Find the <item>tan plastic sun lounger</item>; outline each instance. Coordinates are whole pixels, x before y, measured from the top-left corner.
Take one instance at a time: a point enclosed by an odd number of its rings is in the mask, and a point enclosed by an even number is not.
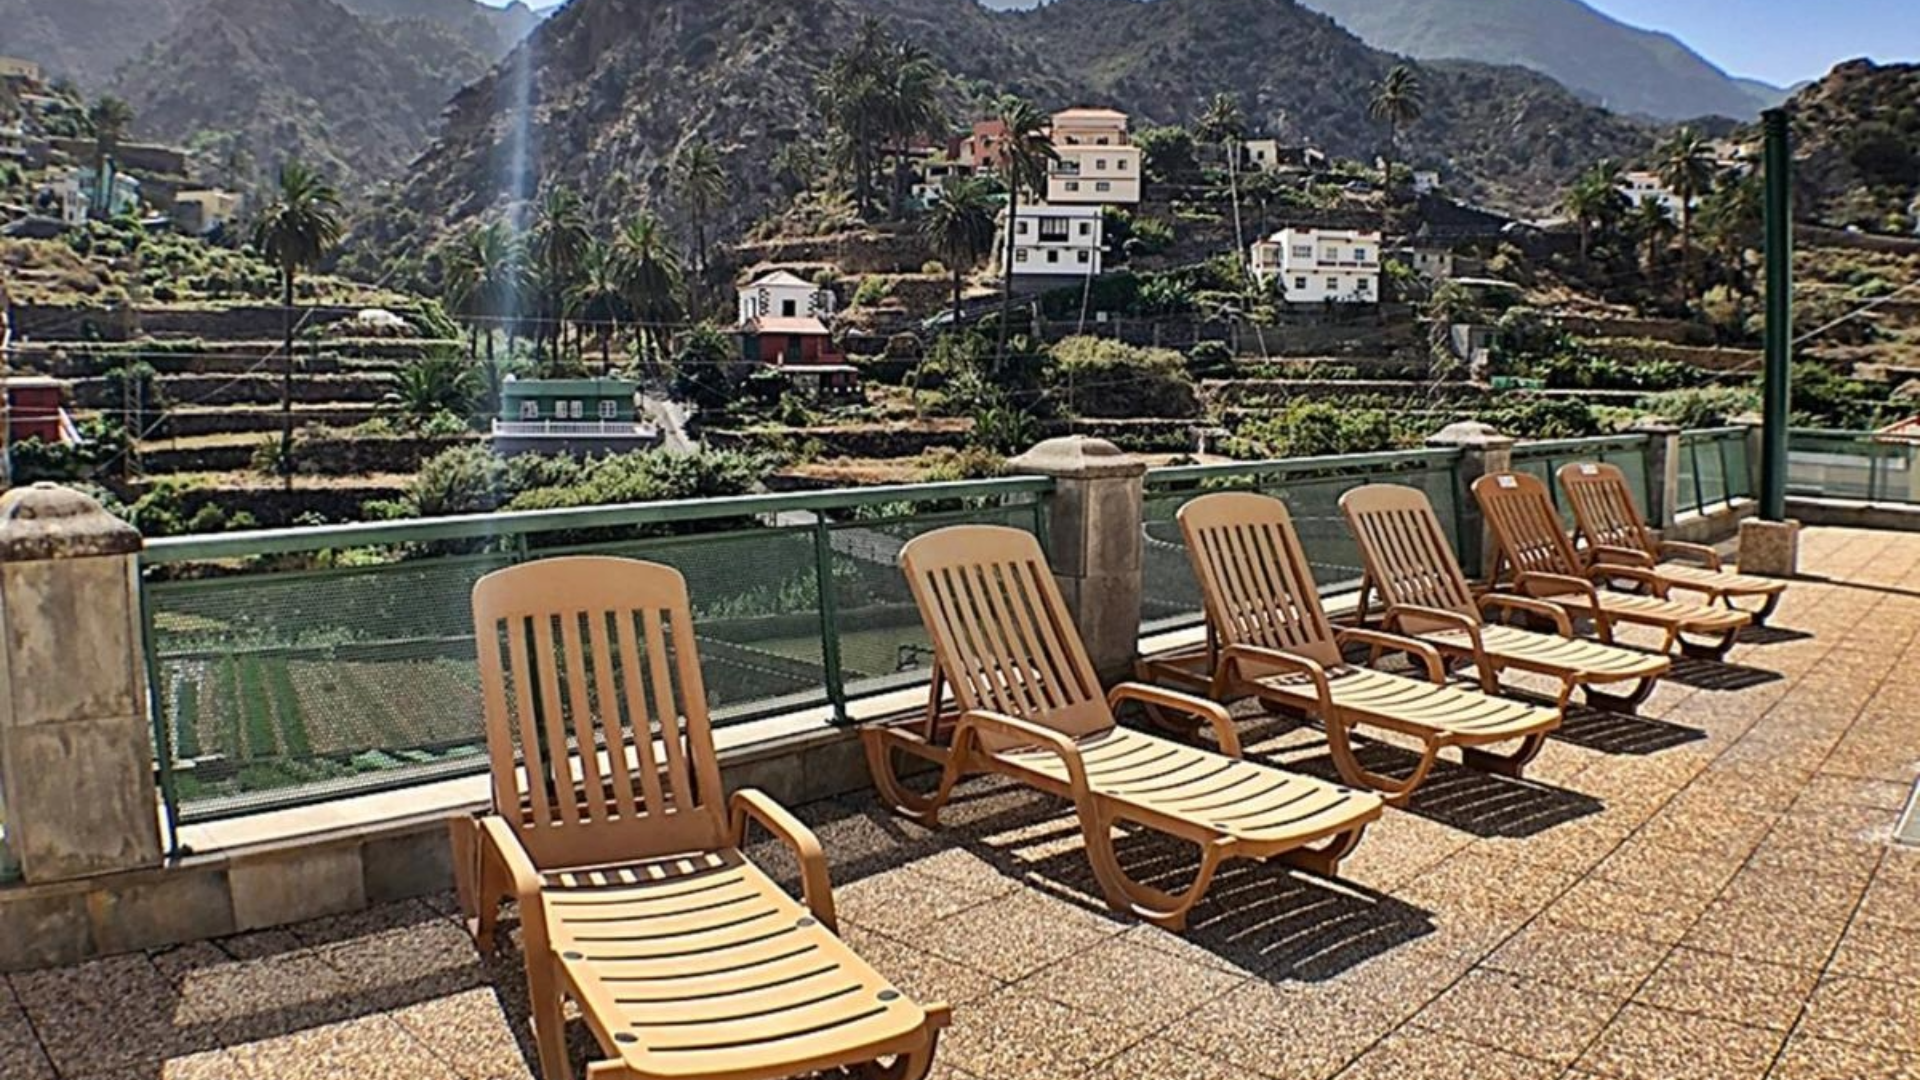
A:
[[[1663,631],[1662,652],[1670,652],[1677,644],[1687,656],[1722,659],[1751,618],[1746,612],[1669,599],[1666,584],[1649,569],[1620,565],[1588,568],[1563,529],[1544,481],[1522,473],[1507,472],[1486,475],[1474,482],[1472,491],[1496,539],[1499,555],[1494,575],[1496,583],[1508,581],[1523,595],[1552,601],[1577,616],[1590,618],[1601,641],[1611,643],[1614,623],[1646,625]],[[1596,583],[1626,580],[1645,591],[1633,594],[1611,591]],[[1707,639],[1701,643],[1687,640],[1687,633]]]
[[[906,544],[900,559],[932,641],[937,667],[922,731],[881,724],[863,730],[870,767],[881,795],[907,815],[932,825],[961,777],[973,773],[998,773],[1073,802],[1095,876],[1109,905],[1170,929],[1180,929],[1226,858],[1278,859],[1330,876],[1382,810],[1381,800],[1369,794],[1241,760],[1237,733],[1225,710],[1210,702],[1143,685],[1124,684],[1105,697],[1039,544],[1027,533],[998,526],[959,526],[928,533]],[[1133,880],[1120,865],[1111,834],[1126,822],[1193,843],[1201,850],[1198,870],[1190,887],[1175,895]],[[1212,725],[1220,743],[1216,752],[1116,726],[1112,708],[1127,699],[1195,715]],[[909,792],[894,769],[895,751],[941,764],[939,786],[930,798]],[[943,685],[951,690],[958,717],[943,712]]]
[[[837,939],[826,860],[812,832],[765,796],[745,789],[724,800],[684,580],[671,568],[624,559],[563,557],[488,574],[473,594],[495,813],[451,821],[463,903],[481,947],[491,949],[500,901],[518,899],[533,1020],[544,1080],[569,1076],[562,999],[573,999],[607,1059],[588,1068],[593,1080],[660,1078],[777,1078],[845,1068],[875,1079],[914,1080],[927,1075],[947,1008],[913,1003]],[[802,871],[805,905],[795,901],[738,850],[752,821],[790,845]]]
[[[1339,503],[1361,550],[1365,571],[1360,604],[1364,613],[1375,590],[1385,607],[1384,628],[1415,637],[1435,647],[1444,657],[1473,664],[1483,691],[1497,693],[1500,673],[1510,669],[1543,675],[1561,681],[1560,704],[1564,707],[1576,688],[1583,689],[1591,705],[1630,710],[1640,705],[1672,664],[1666,657],[1577,638],[1565,612],[1549,602],[1501,593],[1485,593],[1476,601],[1426,493],[1411,487],[1373,484],[1347,492]],[[1553,625],[1555,633],[1538,632],[1487,618],[1495,613],[1533,617]],[[1624,695],[1596,689],[1632,684]]]
[[[1435,648],[1415,639],[1363,629],[1335,630],[1326,613],[1288,510],[1279,500],[1259,494],[1239,492],[1202,496],[1183,505],[1177,516],[1204,598],[1209,634],[1204,651],[1147,660],[1144,670],[1158,678],[1204,687],[1219,702],[1252,695],[1269,707],[1311,717],[1325,726],[1335,766],[1347,782],[1381,791],[1394,803],[1404,803],[1424,780],[1444,749],[1457,748],[1470,766],[1517,777],[1562,720],[1560,711],[1503,699],[1447,682],[1443,660]],[[1354,729],[1368,727],[1393,731],[1421,741],[1422,759],[1404,780],[1368,771],[1359,761],[1350,740]],[[1405,652],[1425,668],[1426,681],[1347,664],[1342,649],[1349,644],[1369,645],[1376,660],[1382,651]],[[1504,755],[1483,748],[1517,741],[1517,748]]]
[[[1594,562],[1639,567],[1652,570],[1670,589],[1706,595],[1709,601],[1736,608],[1735,599],[1759,598],[1761,606],[1748,612],[1757,626],[1772,614],[1787,586],[1783,581],[1724,571],[1719,553],[1709,546],[1657,539],[1633,499],[1625,475],[1617,466],[1603,463],[1573,463],[1558,470],[1560,486],[1576,516],[1578,537],[1586,542],[1586,551]],[[1692,560],[1697,566],[1662,561],[1671,558]]]

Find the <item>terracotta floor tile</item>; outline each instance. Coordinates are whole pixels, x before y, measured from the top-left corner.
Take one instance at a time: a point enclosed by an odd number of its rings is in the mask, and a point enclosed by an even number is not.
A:
[[[1708,898],[1679,894],[1652,893],[1630,885],[1592,877],[1578,883],[1545,910],[1542,917],[1547,922],[1568,924],[1669,945],[1679,943],[1712,902]]]
[[[911,940],[925,951],[1011,982],[1103,943],[1128,928],[1129,924],[1034,892],[1019,891],[974,907],[922,928]]]
[[[1601,1075],[1636,1080],[1758,1080],[1765,1076],[1785,1038],[1784,1033],[1737,1025],[1701,1016],[1669,1012],[1640,1005],[1629,1005],[1606,1029],[1579,1061],[1578,1068]]]
[[[1790,1038],[1771,1075],[1769,1080],[1920,1080],[1920,1056],[1796,1034]]]
[[[4,977],[0,977],[0,1080],[53,1080],[54,1073],[26,1016],[18,1004]]]
[[[1556,1080],[1563,1072],[1559,1066],[1485,1046],[1464,1042],[1431,1032],[1396,1032],[1368,1051],[1338,1076],[1338,1080]]]
[[[1678,893],[1693,896],[1711,897],[1717,895],[1739,870],[1749,852],[1720,852],[1708,853],[1670,848],[1636,838],[1624,845],[1594,871],[1598,877],[1653,894]]]
[[[1592,993],[1626,998],[1661,964],[1669,948],[1640,938],[1581,929],[1542,920],[1529,926],[1485,960],[1487,967]]]
[[[1835,954],[1829,970],[1833,974],[1854,976],[1881,981],[1898,982],[1920,989],[1920,928],[1909,928],[1868,918],[1857,918],[1850,925]],[[1920,895],[1909,899],[1912,904],[1920,904]]]
[[[1032,1080],[1077,1080],[1097,1063],[1117,1055],[1144,1037],[1146,1032],[1126,1029],[1102,1018],[1080,1013],[1044,998],[1006,988],[956,1014],[953,1026],[943,1035],[938,1054],[950,1064],[983,1077],[1028,1078]]]
[[[1154,1030],[1211,1002],[1238,986],[1244,979],[1219,969],[1184,960],[1127,939],[1124,934],[1040,970],[1017,984],[1022,992],[1040,995],[1085,1013],[1107,1017],[1125,1028]]]
[[[174,1058],[214,1047],[212,1036],[205,1028],[179,1026],[175,1020],[179,1000],[168,980],[143,953],[93,961],[73,967],[12,975],[11,984],[55,1068],[67,1076],[85,1069],[101,1071]]]
[[[891,934],[906,936],[921,932],[934,923],[963,910],[995,899],[1019,888],[1019,882],[994,875],[964,885],[909,869],[899,869],[837,884],[834,890],[836,912],[840,921]]]
[[[510,1017],[503,1007],[501,998],[490,988],[478,988],[397,1009],[389,1015],[424,1047],[451,1063],[465,1080],[536,1080],[537,1054],[523,1013]],[[516,1030],[528,1030],[526,1046],[516,1038]]]
[[[1641,1003],[1677,1012],[1696,1014],[1716,1019],[1784,1031],[1792,1027],[1819,976],[1810,970],[1760,963],[1681,947],[1668,956],[1635,997]]]
[[[1254,979],[1165,1029],[1160,1038],[1216,1058],[1239,1062],[1279,1080],[1322,1080],[1335,1074],[1402,1022],[1401,1011],[1326,987],[1312,987],[1295,983],[1271,984]]]
[[[172,1058],[160,1062],[128,1067],[117,1070],[71,1076],[66,1080],[240,1080],[246,1075],[238,1059],[228,1050],[214,1049]],[[0,1075],[6,1075],[4,1066],[0,1066]]]
[[[413,1037],[405,1028],[387,1016],[370,1016],[302,1030],[274,1038],[236,1045],[230,1048],[244,1071],[253,1080],[461,1080],[455,1066]]]
[[[1894,983],[1878,982],[1847,976],[1824,977],[1812,994],[1799,1032],[1811,1036],[1906,1053],[1920,1053],[1920,997],[1911,986]]]
[[[840,937],[858,955],[909,996],[923,1002],[942,1001],[952,1006],[965,1005],[1001,988],[1005,984],[991,976],[964,965],[920,950],[907,943],[849,924],[842,924]]]
[[[1457,1039],[1499,1049],[1525,1049],[1526,1056],[1569,1067],[1620,1007],[1615,999],[1492,971],[1475,971],[1413,1017],[1411,1025],[1432,1029]]]
[[[1843,930],[1844,915],[1813,916],[1774,906],[1764,896],[1741,902],[1721,900],[1712,903],[1682,941],[1683,946],[1758,961],[1815,969],[1825,965]]]
[[[1213,1057],[1154,1038],[1149,1039],[1094,1067],[1085,1074],[1085,1080],[1254,1080],[1259,1074],[1250,1066]]]

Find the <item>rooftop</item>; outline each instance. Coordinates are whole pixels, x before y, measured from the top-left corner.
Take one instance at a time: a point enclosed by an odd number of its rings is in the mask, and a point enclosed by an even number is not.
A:
[[[1225,871],[1184,936],[1106,913],[1069,814],[1040,795],[993,781],[969,781],[937,833],[918,828],[859,795],[799,807],[830,853],[844,937],[909,994],[955,1006],[934,1074],[940,1078],[1538,1078],[1574,1080],[1829,1080],[1920,1076],[1920,851],[1888,845],[1914,776],[1920,717],[1920,535],[1815,527],[1802,538],[1803,571],[1769,628],[1749,635],[1724,663],[1685,661],[1636,718],[1576,710],[1523,782],[1444,768],[1410,805],[1377,823],[1335,881],[1243,862]],[[503,1080],[534,1075],[519,954],[478,956],[444,896],[286,928],[10,977],[0,984],[0,1078],[26,1080],[138,1077],[267,1079],[298,1075]],[[1266,719],[1244,725],[1249,753],[1324,774],[1330,767],[1318,734]],[[1189,856],[1136,843],[1123,857],[1158,860],[1178,880]],[[772,847],[752,853],[771,869],[786,865]],[[590,1043],[575,1022],[576,1067]]]

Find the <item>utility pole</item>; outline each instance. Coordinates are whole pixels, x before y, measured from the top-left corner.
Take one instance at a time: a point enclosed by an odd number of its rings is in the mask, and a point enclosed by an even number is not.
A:
[[[1765,184],[1764,204],[1766,233],[1765,360],[1764,364],[1761,493],[1760,517],[1769,522],[1785,521],[1791,393],[1790,388],[1793,335],[1793,278],[1792,151],[1788,112],[1774,108],[1763,113]]]

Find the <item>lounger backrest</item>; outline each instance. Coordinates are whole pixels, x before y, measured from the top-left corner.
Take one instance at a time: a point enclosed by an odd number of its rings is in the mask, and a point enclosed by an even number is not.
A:
[[[931,641],[937,662],[961,711],[988,710],[1051,728],[1076,738],[1109,730],[1114,723],[1096,674],[1037,539],[1022,530],[993,526],[954,526],[919,536],[903,547],[900,560]],[[982,738],[989,750],[1007,749],[1010,741],[991,736]]]
[[[724,802],[684,578],[671,567],[625,559],[578,556],[543,560],[488,574],[472,591],[495,809],[513,825],[537,865],[573,866],[721,847],[725,836]]]
[[[1535,573],[1580,576],[1581,563],[1562,527],[1545,483],[1525,473],[1503,472],[1481,476],[1471,489],[1495,537],[1507,570],[1512,573]]]
[[[1573,508],[1579,533],[1589,545],[1619,547],[1653,554],[1657,547],[1633,498],[1624,472],[1615,465],[1604,463],[1573,463],[1562,467],[1558,473],[1561,489]]]
[[[1280,500],[1254,493],[1236,492],[1202,496],[1186,503],[1177,515],[1196,577],[1200,583],[1210,626],[1220,646],[1247,645],[1297,653],[1325,664],[1338,664],[1342,660],[1331,623],[1320,601],[1317,586],[1286,507]]]
[[[1348,491],[1340,500],[1341,509],[1358,543],[1367,577],[1388,606],[1421,606],[1460,614],[1479,622],[1479,617],[1468,582],[1459,565],[1444,528],[1426,494],[1419,489],[1396,485],[1368,485]],[[1402,622],[1403,629],[1414,634],[1442,628],[1442,624],[1414,617]]]

